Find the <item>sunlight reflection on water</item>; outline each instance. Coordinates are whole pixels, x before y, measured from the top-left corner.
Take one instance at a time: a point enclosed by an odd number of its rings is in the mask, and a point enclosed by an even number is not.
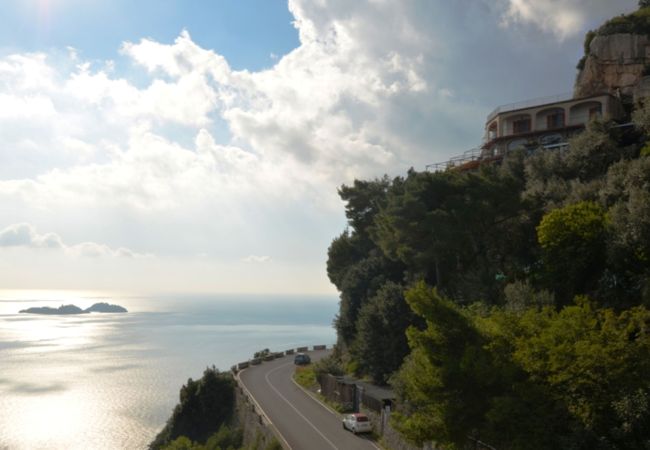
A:
[[[130,312],[126,314],[98,314],[74,316],[43,316],[0,314],[0,449],[144,449],[167,419],[177,399],[180,386],[190,377],[197,378],[206,366],[213,364],[224,370],[263,347],[281,350],[299,345],[319,343],[333,344],[335,336],[330,324],[336,310],[336,300],[320,300],[304,307],[294,302],[275,304],[274,308],[256,303],[195,304],[183,312]],[[14,312],[26,307],[24,302],[10,304]],[[132,305],[117,301],[133,311]],[[3,302],[3,312],[7,310],[8,302]]]

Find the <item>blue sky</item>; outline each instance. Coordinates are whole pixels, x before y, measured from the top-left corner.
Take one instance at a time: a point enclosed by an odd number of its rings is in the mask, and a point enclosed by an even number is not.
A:
[[[282,55],[299,46],[297,31],[292,24],[293,18],[288,9],[286,2],[278,0],[221,0],[215,1],[197,0],[193,1],[149,0],[134,1],[122,0],[102,1],[96,0],[22,0],[3,2],[2,27],[0,31],[0,47],[6,53],[10,51],[37,51],[62,49],[68,46],[74,46],[88,59],[110,59],[115,57],[115,50],[125,41],[136,41],[146,36],[160,42],[170,42],[184,29],[191,30],[193,40],[201,47],[219,49],[219,53],[226,57],[233,68],[255,70],[268,67],[274,63],[271,54]]]
[[[585,32],[612,16],[636,9],[637,0],[442,0],[364,1],[334,0],[180,1],[21,0],[4,2],[0,25],[0,289],[75,289],[139,294],[210,293],[334,294],[325,272],[327,246],[347,226],[337,188],[358,178],[402,175],[411,167],[420,170],[480,145],[486,114],[500,104],[571,91]]]

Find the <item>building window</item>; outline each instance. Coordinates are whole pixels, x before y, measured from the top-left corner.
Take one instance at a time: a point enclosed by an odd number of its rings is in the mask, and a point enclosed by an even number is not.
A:
[[[547,129],[553,129],[560,128],[564,127],[565,123],[565,115],[563,111],[558,111],[547,116]]]
[[[513,123],[513,134],[517,134],[526,133],[531,131],[531,119],[529,118],[520,118],[522,119],[514,120]]]

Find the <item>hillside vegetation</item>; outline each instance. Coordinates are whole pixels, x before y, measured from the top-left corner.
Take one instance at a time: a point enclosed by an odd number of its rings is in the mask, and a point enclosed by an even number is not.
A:
[[[650,160],[646,143],[650,129],[650,108],[643,108],[634,113],[635,128],[617,128],[597,121],[570,142],[568,150],[511,153],[500,165],[483,165],[478,172],[449,171],[434,173],[410,171],[406,176],[354,182],[338,191],[345,202],[349,227],[331,243],[328,253],[328,276],[340,292],[340,311],[335,321],[338,337],[336,359],[345,370],[381,383],[391,382],[398,392],[400,409],[394,416],[396,427],[409,439],[418,443],[435,440],[442,449],[464,448],[468,440],[479,439],[499,449],[595,449],[650,448],[650,271]]]
[[[154,450],[161,449],[178,450],[182,449],[193,450],[209,449],[214,450],[238,449],[242,442],[242,435],[241,430],[229,429],[234,410],[235,396],[234,392],[235,383],[230,373],[222,373],[213,367],[205,370],[202,377],[196,381],[191,379],[180,390],[179,401],[167,423],[150,445],[150,449]]]

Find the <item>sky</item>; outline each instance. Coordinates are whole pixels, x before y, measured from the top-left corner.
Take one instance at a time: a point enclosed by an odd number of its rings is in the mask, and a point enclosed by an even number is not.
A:
[[[498,105],[571,91],[585,33],[612,16],[635,10],[637,0],[357,0],[248,0],[228,1],[140,0],[6,0],[0,20],[0,289],[73,289],[145,295],[183,293],[334,294],[325,271],[328,244],[347,227],[337,188],[356,179],[403,175],[410,167],[420,170],[480,145],[486,115]]]

